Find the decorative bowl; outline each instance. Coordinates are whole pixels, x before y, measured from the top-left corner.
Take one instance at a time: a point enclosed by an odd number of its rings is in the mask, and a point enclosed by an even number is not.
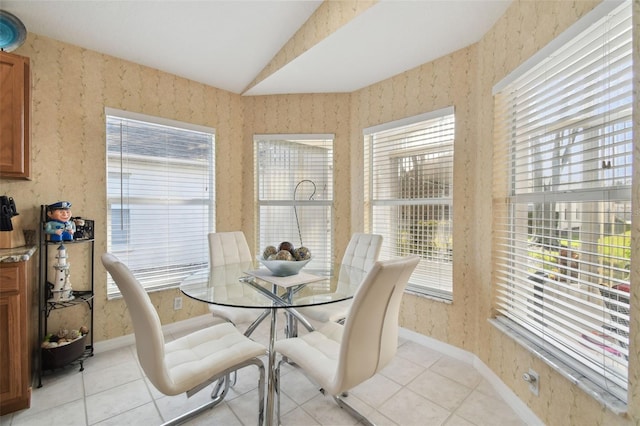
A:
[[[84,354],[86,346],[85,347],[86,334],[73,341],[64,345],[50,348],[42,348],[42,368],[45,370],[60,368],[78,359]]]
[[[299,273],[300,271],[311,259],[303,260],[299,261],[273,260],[266,260],[261,256],[256,258],[264,265],[269,269],[274,276],[282,276],[280,277],[295,275]]]

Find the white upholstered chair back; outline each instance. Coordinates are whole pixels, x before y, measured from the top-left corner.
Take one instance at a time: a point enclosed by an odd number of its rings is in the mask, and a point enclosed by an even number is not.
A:
[[[245,284],[239,282],[238,278],[245,271],[253,268],[253,258],[243,231],[229,231],[208,234],[211,275],[213,282],[222,284],[216,290],[219,294],[226,293],[226,297],[238,300],[253,295],[253,290],[247,288]],[[216,317],[222,318],[236,325],[244,323],[252,323],[260,314],[259,310],[209,304],[209,310]],[[231,265],[226,268],[215,268],[226,265]]]
[[[343,256],[342,263],[357,267],[368,271],[378,259],[383,239],[381,235],[376,234],[358,233],[354,233],[351,238]]]
[[[369,271],[378,259],[383,240],[383,236],[376,234],[354,233],[351,238],[342,259],[337,288],[337,292],[341,292],[341,284],[356,282],[360,281],[363,275]]]
[[[163,393],[171,395],[175,393],[164,362],[165,352],[165,343],[160,320],[156,310],[143,287],[132,274],[127,266],[122,263],[113,255],[106,253],[101,257],[103,264],[118,286],[124,298],[133,323],[137,352],[140,363],[146,375],[156,388]]]
[[[331,394],[335,395],[350,389],[371,377],[387,365],[395,355],[397,349],[399,324],[398,323],[400,304],[404,290],[411,275],[421,258],[415,255],[375,263],[356,292],[349,314],[344,325],[337,368],[331,384],[326,390]]]
[[[354,233],[351,238],[343,256],[338,277],[335,293],[337,295],[343,295],[348,293],[348,289],[355,284],[358,285],[377,260],[380,252],[383,240],[383,236],[376,234]],[[345,300],[340,302],[323,305],[299,308],[298,311],[307,317],[320,322],[342,322],[348,314],[351,304],[351,300]]]
[[[210,233],[208,236],[209,244],[210,266],[212,267],[234,263],[249,262],[253,260],[249,247],[244,234],[242,231],[231,231],[229,232],[222,232]]]

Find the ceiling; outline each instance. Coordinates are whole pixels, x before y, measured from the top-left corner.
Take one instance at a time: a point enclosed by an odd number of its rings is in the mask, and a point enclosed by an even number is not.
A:
[[[0,8],[17,16],[30,32],[151,67],[238,94],[251,95],[351,92],[396,75],[476,42],[485,34],[505,11],[512,0],[415,0],[411,1],[381,0],[316,40],[282,63],[274,65],[274,59],[289,40],[296,41],[296,34],[322,5],[323,1],[225,0],[98,0],[72,1],[50,0],[0,0]],[[337,7],[335,3],[324,7]]]

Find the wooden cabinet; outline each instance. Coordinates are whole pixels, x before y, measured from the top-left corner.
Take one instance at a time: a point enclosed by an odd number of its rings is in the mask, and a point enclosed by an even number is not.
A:
[[[30,91],[30,75],[29,58],[5,52],[0,52],[0,178],[30,179],[30,173]]]
[[[23,409],[29,408],[31,396],[31,371],[30,328],[35,326],[29,322],[30,296],[29,281],[30,267],[30,261],[0,263],[0,415]]]

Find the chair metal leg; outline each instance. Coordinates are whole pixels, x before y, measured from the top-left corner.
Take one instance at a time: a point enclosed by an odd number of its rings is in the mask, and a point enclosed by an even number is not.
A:
[[[344,398],[348,397],[348,391],[343,391],[340,396]],[[319,392],[324,395],[326,394],[325,389],[323,388],[319,388]]]
[[[212,390],[211,395],[211,399],[215,399],[221,396],[223,400],[230,386],[230,385],[234,385],[230,379],[230,375],[226,375],[218,380]],[[235,374],[236,372],[230,373]]]
[[[359,420],[359,422],[365,425],[371,426],[375,426],[375,424],[371,422],[363,415],[352,406],[345,401],[342,397],[338,396],[333,396],[333,398],[341,408],[346,410],[352,416]]]
[[[222,402],[226,395],[230,386],[230,374],[240,369],[250,365],[256,365],[259,370],[259,375],[258,390],[259,394],[258,409],[258,425],[262,426],[264,422],[264,401],[265,369],[264,364],[259,358],[255,358],[235,366],[210,379],[206,384],[199,386],[187,392],[187,396],[190,397],[210,384],[216,382],[211,394],[211,401],[187,412],[163,424],[162,426],[174,426],[179,425],[196,416],[204,411],[212,408]]]
[[[361,424],[369,426],[375,426],[375,424],[369,421],[365,416],[344,400],[348,395],[348,391],[343,391],[340,395],[332,396],[340,408],[344,409],[352,416],[358,420]],[[287,362],[286,358],[282,357],[278,363],[275,372],[275,391],[277,399],[277,424],[280,425],[280,370],[282,362]],[[326,392],[324,388],[319,388],[320,393],[326,396]]]
[[[281,408],[280,399],[281,401],[280,392],[280,372],[281,364],[286,361],[282,358],[281,358],[277,365],[275,373],[275,392],[277,400],[277,412],[276,417],[278,426],[281,424],[280,417],[280,406]]]
[[[259,391],[258,400],[259,411],[258,416],[258,426],[263,426],[265,419],[265,367],[263,362],[258,359],[256,364],[259,369],[259,374],[258,393]]]

